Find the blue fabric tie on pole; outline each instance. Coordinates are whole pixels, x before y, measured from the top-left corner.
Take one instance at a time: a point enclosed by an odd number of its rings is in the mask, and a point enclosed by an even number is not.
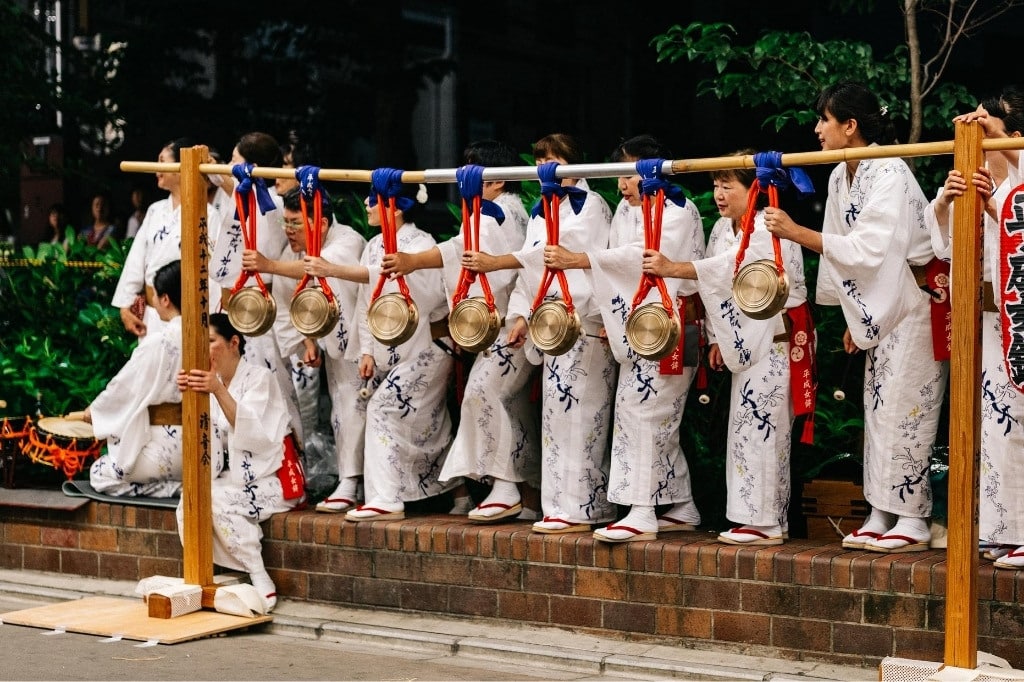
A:
[[[756,170],[756,176],[762,188],[766,188],[769,184],[774,185],[780,190],[784,190],[794,187],[802,200],[815,192],[813,185],[808,175],[799,167],[785,168],[781,166],[782,153],[773,151],[754,153],[754,163]]]
[[[307,202],[311,202],[315,200],[317,191],[321,192],[320,193],[324,211],[328,211],[330,206],[330,199],[326,189],[320,184],[319,177],[320,167],[306,165],[295,169],[295,174],[298,181],[301,195]]]
[[[636,161],[636,169],[641,178],[641,187],[642,193],[651,196],[656,195],[659,190],[663,190],[666,199],[671,201],[680,207],[685,206],[686,198],[682,188],[667,181],[662,172],[665,159],[644,159]]]
[[[400,196],[403,170],[388,168],[378,168],[371,172],[371,190],[368,196],[368,203],[371,208],[377,205],[378,194],[386,199],[394,198],[397,210],[407,211],[415,205],[415,198]]]
[[[232,165],[232,173],[238,182],[236,192],[245,197],[254,190],[261,215],[277,209],[263,178],[254,178],[251,174],[255,164],[246,163]],[[237,209],[235,213],[236,219],[241,220],[243,217],[237,215]]]
[[[557,196],[561,199],[568,197],[574,213],[578,215],[582,209],[587,197],[587,191],[574,186],[562,186],[560,179],[556,176],[557,167],[561,164],[553,161],[538,166],[538,174],[541,184],[541,195],[549,199],[553,196]],[[536,217],[542,213],[542,202],[538,201],[534,206],[531,212],[532,217]]]
[[[501,207],[492,201],[483,199],[483,166],[469,164],[456,169],[456,180],[462,197],[470,206],[476,197],[481,197],[480,208],[481,214],[493,217],[500,226],[504,222],[505,216]]]

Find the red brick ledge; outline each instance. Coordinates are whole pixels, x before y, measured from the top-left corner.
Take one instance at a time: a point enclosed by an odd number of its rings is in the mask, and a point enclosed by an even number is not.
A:
[[[719,544],[709,532],[667,533],[655,541],[611,545],[594,541],[589,534],[545,535],[531,532],[526,522],[482,526],[450,515],[426,515],[388,522],[345,522],[342,516],[303,511],[278,515],[265,525],[264,555],[280,594],[293,599],[358,606],[470,616],[558,626],[635,639],[657,639],[685,646],[728,645],[740,651],[876,668],[883,656],[942,661],[944,645],[945,551],[887,555],[843,550],[838,543],[796,539],[775,547],[742,547]],[[93,503],[75,512],[9,509],[0,520],[0,567],[130,580],[157,574],[181,575],[181,553],[173,511]],[[979,569],[979,649],[1005,658],[1016,668],[1024,667],[1024,572],[1002,571],[983,561]]]

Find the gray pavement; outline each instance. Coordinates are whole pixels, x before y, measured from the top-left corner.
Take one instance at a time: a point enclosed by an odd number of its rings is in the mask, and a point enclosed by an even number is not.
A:
[[[6,624],[0,626],[3,655],[0,680],[594,680],[603,679],[796,680],[877,680],[878,670],[776,659],[717,649],[695,649],[598,637],[552,627],[535,627],[478,620],[343,607],[282,599],[275,608],[273,623],[219,636],[171,645],[142,646],[131,640],[107,642],[103,638],[75,633],[49,634],[43,629]],[[41,572],[0,570],[0,615],[38,605],[99,595],[134,598],[135,582],[90,579]]]

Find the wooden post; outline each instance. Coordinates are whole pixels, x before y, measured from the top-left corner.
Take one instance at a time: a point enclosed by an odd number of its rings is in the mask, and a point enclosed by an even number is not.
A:
[[[207,146],[181,148],[181,222],[182,326],[182,364],[184,369],[209,369],[209,302],[207,198],[205,177],[199,172],[199,166],[208,156]],[[187,390],[183,395],[183,485],[182,494],[183,516],[183,563],[185,583],[205,587],[213,584],[210,418],[209,394]]]
[[[978,496],[980,449],[980,405],[982,281],[982,207],[977,191],[970,182],[973,173],[985,163],[981,145],[983,131],[977,122],[959,123],[955,123],[954,166],[968,181],[968,191],[954,202],[952,246],[952,339],[950,373],[950,406],[947,575],[944,661],[946,665],[969,669],[977,667],[978,574]]]

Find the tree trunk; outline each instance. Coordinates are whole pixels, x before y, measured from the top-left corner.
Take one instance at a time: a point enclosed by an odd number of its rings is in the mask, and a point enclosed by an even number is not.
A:
[[[906,40],[909,55],[910,97],[910,128],[907,143],[917,143],[921,138],[923,114],[922,110],[921,77],[921,50],[918,33],[917,20],[917,14],[920,8],[920,0],[904,0],[904,17]]]

